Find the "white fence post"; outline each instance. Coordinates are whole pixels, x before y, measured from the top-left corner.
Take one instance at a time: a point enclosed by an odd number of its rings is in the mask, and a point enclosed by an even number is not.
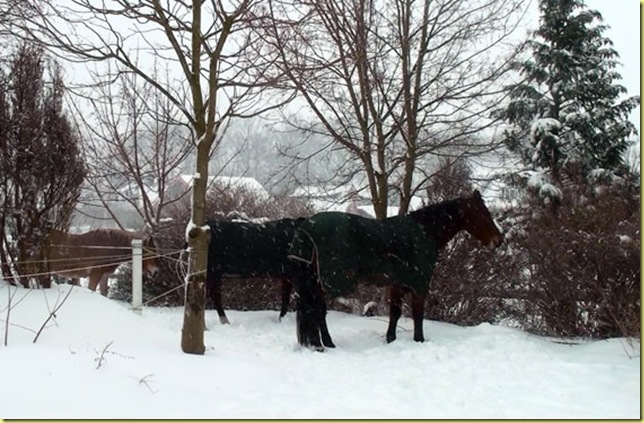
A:
[[[143,242],[139,239],[133,239],[132,242],[132,307],[135,313],[140,314],[142,313],[142,248]]]

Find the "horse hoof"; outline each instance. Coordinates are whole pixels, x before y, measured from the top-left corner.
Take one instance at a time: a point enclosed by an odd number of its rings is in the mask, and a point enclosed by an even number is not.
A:
[[[225,316],[220,316],[220,323],[223,324],[230,324],[230,323],[227,317]]]
[[[391,343],[391,342],[395,341],[396,338],[394,334],[394,336],[387,335],[386,337],[386,341],[387,343]]]
[[[414,338],[414,341],[417,342],[421,342],[421,343],[425,341],[424,338],[425,337],[420,337],[418,338]]]

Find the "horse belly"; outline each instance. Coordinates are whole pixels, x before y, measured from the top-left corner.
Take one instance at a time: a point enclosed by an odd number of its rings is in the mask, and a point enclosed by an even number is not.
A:
[[[389,274],[383,273],[373,273],[365,272],[357,278],[360,284],[381,287],[389,286],[397,282],[396,280],[392,278]]]
[[[49,267],[50,272],[63,277],[72,278],[82,278],[89,277],[90,271],[88,264],[84,261],[78,260],[68,260],[70,261],[58,262]]]
[[[272,260],[263,254],[259,254],[255,252],[241,252],[238,254],[226,254],[218,257],[214,257],[215,260],[214,267],[217,273],[230,277],[246,278],[251,277],[278,277],[284,274],[284,258],[280,260]]]

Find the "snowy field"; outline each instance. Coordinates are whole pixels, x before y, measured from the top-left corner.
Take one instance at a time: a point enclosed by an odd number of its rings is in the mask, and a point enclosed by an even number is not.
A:
[[[279,324],[276,311],[244,312],[228,311],[232,325],[220,326],[215,311],[207,311],[206,354],[201,357],[182,353],[180,347],[183,308],[147,308],[138,316],[123,305],[80,287],[61,286],[48,290],[10,289],[13,294],[8,330],[8,346],[4,346],[9,288],[2,283],[0,297],[3,343],[0,347],[0,372],[3,390],[0,400],[0,418],[457,418],[640,418],[640,342],[621,339],[587,342],[576,345],[558,343],[514,329],[483,324],[475,327],[462,327],[425,320],[425,335],[430,341],[421,344],[411,341],[412,320],[401,319],[397,341],[389,345],[383,340],[387,320],[331,312],[327,321],[338,348],[320,354],[296,345],[295,316],[291,313]],[[34,338],[50,312],[71,288],[71,295],[33,343]]]

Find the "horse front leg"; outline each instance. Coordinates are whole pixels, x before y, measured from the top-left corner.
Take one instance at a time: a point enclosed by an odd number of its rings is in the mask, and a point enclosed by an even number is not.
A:
[[[418,294],[412,292],[412,313],[414,324],[414,335],[413,339],[417,342],[424,342],[423,328],[424,316],[424,308],[426,293]]]
[[[92,291],[96,291],[96,288],[100,286],[100,292],[102,296],[107,296],[107,292],[108,288],[107,286],[107,282],[110,272],[98,271],[93,270],[89,274],[89,279],[88,288]]]
[[[106,273],[101,276],[99,283],[99,287],[101,295],[107,297],[108,293],[108,285],[109,273]]]
[[[393,342],[396,338],[396,329],[398,321],[402,313],[402,298],[404,293],[401,287],[391,285],[386,288],[388,293],[390,310],[389,317],[389,321],[388,328],[386,334],[386,339],[387,343]]]
[[[103,274],[102,271],[98,271],[94,270],[89,273],[88,278],[88,289],[92,291],[96,291],[96,289],[98,286],[100,281]]]

